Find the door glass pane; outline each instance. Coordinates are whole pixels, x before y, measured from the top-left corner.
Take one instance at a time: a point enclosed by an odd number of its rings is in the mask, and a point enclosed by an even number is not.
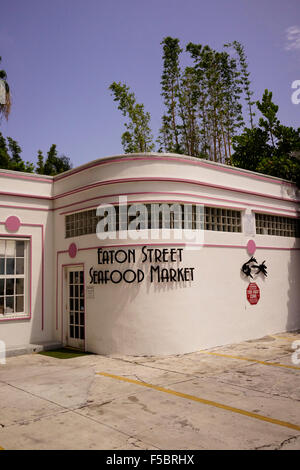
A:
[[[4,258],[1,258],[0,256],[0,275],[3,275],[4,273]]]
[[[8,296],[10,297],[6,297],[6,304],[5,313],[13,313],[14,311],[14,297],[12,296]]]
[[[24,274],[24,258],[17,258],[16,261],[16,274],[20,274],[18,275]]]
[[[16,257],[24,257],[24,241],[17,241],[16,244]]]
[[[16,312],[23,312],[24,310],[24,296],[20,295],[22,296],[16,296]]]
[[[17,278],[16,281],[16,292],[17,296],[19,294],[23,294],[24,292],[24,279],[20,278]]]
[[[68,273],[69,289],[69,338],[75,340],[84,340],[84,298],[84,275],[83,271],[73,271]],[[70,344],[78,347],[78,342],[75,341]]]
[[[6,274],[8,275],[12,275],[14,274],[15,260],[14,258],[7,258],[6,261]]]
[[[16,244],[15,240],[6,240],[6,256],[9,257],[15,257],[15,248]]]
[[[4,314],[4,297],[0,297],[0,314]]]
[[[14,280],[16,279],[6,279],[6,295],[13,295],[14,293]]]
[[[0,296],[3,296],[4,294],[4,279],[0,279]]]
[[[5,240],[1,239],[0,240],[0,256],[4,256],[5,254]]]

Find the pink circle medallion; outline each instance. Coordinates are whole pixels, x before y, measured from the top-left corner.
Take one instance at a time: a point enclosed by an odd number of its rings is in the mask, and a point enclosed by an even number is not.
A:
[[[77,253],[77,245],[75,243],[71,243],[69,246],[68,252],[70,257],[73,258],[75,258]]]
[[[6,230],[10,232],[16,232],[18,231],[21,224],[21,223],[18,217],[15,216],[11,216],[6,219],[5,224]]]
[[[249,255],[253,255],[255,253],[256,249],[256,245],[254,241],[255,240],[249,240],[247,244],[247,250]]]

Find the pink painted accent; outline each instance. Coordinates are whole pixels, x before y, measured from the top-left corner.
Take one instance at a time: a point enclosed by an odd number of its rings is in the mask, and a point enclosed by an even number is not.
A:
[[[85,167],[72,170],[67,174],[59,175],[53,178],[55,182],[67,177],[71,176],[75,174],[101,165],[107,164],[128,162],[137,161],[149,161],[153,162],[154,160],[167,162],[174,161],[177,163],[187,163],[198,166],[207,167],[218,170],[218,171],[227,172],[244,176],[264,181],[272,182],[277,184],[290,186],[294,187],[295,186],[292,182],[287,182],[270,177],[262,176],[245,171],[238,170],[231,167],[221,166],[216,165],[207,161],[200,160],[196,161],[189,158],[180,157],[162,156],[154,155],[152,156],[145,156],[127,157],[123,156],[118,158],[102,159],[105,161],[100,161],[89,164],[88,163]]]
[[[71,258],[75,258],[77,253],[77,245],[75,243],[71,243],[68,250],[69,255]]]
[[[204,205],[204,203],[194,201],[184,200],[172,200],[168,199],[162,200],[150,200],[144,199],[142,200],[127,200],[128,204],[145,203],[156,203],[160,204],[167,203],[178,203],[180,204],[185,203],[197,205]],[[245,207],[233,206],[210,204],[209,205],[209,206],[214,207],[218,207],[239,210],[245,210]],[[78,211],[86,210],[89,209],[93,208],[97,208],[99,204],[95,205],[93,203],[93,205],[78,209]],[[68,211],[60,213],[59,215],[64,215],[69,214],[74,212],[74,210],[72,211]],[[109,204],[115,205],[118,205],[118,202],[112,202],[107,204]]]
[[[18,217],[14,216],[11,216],[6,219],[5,224],[6,230],[10,232],[16,232],[19,230],[21,223]]]
[[[47,212],[52,210],[54,209],[46,208],[38,208],[27,206],[9,205],[0,205],[0,208],[10,208],[26,210],[35,211],[45,211]]]
[[[233,192],[248,194],[258,196],[265,198],[269,198],[277,200],[287,201],[293,203],[299,203],[300,200],[296,199],[285,198],[278,196],[269,195],[264,193],[260,193],[252,191],[246,190],[220,185],[208,183],[203,181],[175,178],[153,177],[142,177],[138,178],[125,178],[112,180],[102,181],[83,186],[67,192],[59,194],[53,197],[54,200],[101,186],[104,186],[114,184],[118,184],[138,182],[172,182],[184,184],[190,184],[199,186],[210,187],[217,189],[225,190]]]
[[[20,197],[37,199],[48,200],[52,200],[53,198],[54,197],[48,196],[42,196],[26,194],[22,193],[18,193],[10,192],[0,191],[0,195],[11,196]]]
[[[252,207],[260,207],[273,210],[273,211],[277,209],[278,211],[291,212],[295,218],[300,215],[300,210],[296,209],[295,210],[280,208],[264,205],[253,203],[248,203],[244,201],[237,201],[229,199],[221,198],[210,196],[201,195],[189,193],[165,192],[131,192],[129,193],[121,193],[105,195],[95,197],[86,199],[81,201],[68,204],[64,205],[54,208],[37,208],[29,206],[9,205],[0,205],[0,208],[7,208],[27,210],[34,211],[41,211],[50,212],[78,205],[89,201],[103,199],[111,197],[127,196],[147,194],[177,195],[184,196],[188,196],[203,199],[207,199],[221,201],[225,202],[241,204]],[[277,215],[285,215],[284,213],[272,212],[267,213],[273,213]],[[70,213],[75,211],[64,212],[59,215]],[[93,207],[97,207],[98,203],[97,205],[90,206],[87,208]],[[86,208],[80,208],[76,210],[83,210]],[[135,201],[129,201],[132,202],[137,202]],[[254,211],[259,212],[258,210]],[[298,211],[298,213],[294,211]],[[259,211],[264,212],[266,211]]]
[[[78,252],[79,251],[85,251],[93,249],[98,249],[99,247],[108,248],[114,248],[135,246],[139,247],[140,246],[185,246],[188,244],[182,243],[142,243],[138,244],[136,243],[134,244],[124,244],[104,245],[100,245],[92,247],[83,248],[79,248]],[[246,249],[245,245],[235,245],[213,244],[206,243],[202,244],[194,244],[190,243],[189,246],[195,246],[211,248],[211,247],[220,248],[233,248]],[[258,249],[282,250],[294,251],[295,250],[300,250],[300,248],[273,247],[267,246],[260,246],[255,248]]]
[[[109,194],[105,194],[101,196],[92,197],[87,199],[62,206],[60,206],[49,210],[56,210],[63,209],[87,202],[95,200],[124,196],[134,196],[144,194],[158,194],[163,195],[182,196],[186,196],[198,198],[203,199],[208,199],[217,201],[228,202],[237,204],[241,204],[245,206],[256,207],[263,207],[267,209],[277,210],[275,209],[281,210],[285,212],[292,212],[297,218],[297,213],[295,213],[295,210],[290,209],[278,208],[261,204],[250,203],[243,201],[236,201],[233,199],[227,199],[219,197],[207,196],[189,193],[182,193],[166,191],[147,191],[145,192],[141,191],[139,192],[127,193]],[[91,206],[83,207],[76,210],[81,210],[93,208],[97,207],[100,203]],[[144,200],[132,201],[127,201],[131,203],[138,202],[151,202],[151,200],[145,199]],[[74,212],[74,208],[73,210],[62,212],[59,215],[69,214]],[[168,202],[165,200],[161,201],[153,200],[153,202]],[[179,201],[174,199],[174,202],[185,202],[183,201]],[[237,206],[233,206],[231,207],[237,208]],[[227,204],[223,207],[228,207]],[[194,204],[198,204],[197,203],[193,201]]]
[[[29,240],[30,248],[30,255],[29,260],[30,266],[29,287],[29,314],[25,316],[25,315],[13,318],[0,318],[0,322],[13,321],[17,321],[30,320],[32,316],[32,236],[30,235],[8,235],[7,233],[1,234],[0,232],[0,237],[4,237],[5,238],[9,237],[14,238],[25,238]]]
[[[265,207],[268,209],[271,206],[264,206],[256,204],[251,204],[246,202],[236,201],[219,198],[208,196],[200,196],[191,194],[183,193],[165,193],[158,192],[156,193],[152,192],[150,193],[141,193],[144,194],[168,194],[184,196],[184,195],[191,196],[199,198],[204,198],[212,200],[220,200],[223,204],[217,204],[209,203],[209,206],[214,207],[218,207],[239,210],[245,210],[245,207],[236,206],[224,204],[224,202],[235,202],[238,204],[254,207],[252,206]],[[189,203],[197,205],[206,204],[205,202],[200,202],[178,199],[166,199],[162,200],[152,199],[144,199],[140,200],[128,200],[128,204],[141,203],[166,203],[170,202],[175,203]],[[289,215],[281,213],[275,212],[270,212],[260,211],[255,209],[255,212],[269,213],[273,213],[277,215],[281,215],[289,217],[294,217],[298,219],[299,215],[295,214],[295,211],[281,208],[277,210],[282,210],[293,213],[293,215]],[[97,202],[99,203],[88,206],[78,208],[77,211],[81,211],[93,208],[97,208],[101,202]],[[106,195],[102,198],[117,196],[125,196],[135,194],[133,193],[129,193],[128,194],[110,195]],[[74,212],[76,209],[65,211],[58,214],[60,215],[66,215]],[[90,200],[87,200],[68,205],[71,206],[77,204],[81,204]],[[109,203],[114,205],[118,204],[117,200]],[[91,198],[91,200],[95,199],[99,199],[99,195],[97,198]]]
[[[218,185],[214,185],[209,183],[199,181],[183,179],[169,178],[133,178],[131,179],[119,179],[95,183],[88,185],[83,186],[78,188],[52,197],[50,196],[42,196],[20,193],[8,192],[0,191],[0,195],[36,199],[47,200],[51,201],[54,200],[69,196],[74,194],[101,186],[113,184],[118,184],[132,182],[141,182],[145,181],[152,182],[162,182],[160,181],[169,182],[176,182],[211,187],[215,189],[219,189],[248,194],[268,198],[279,200],[287,201],[293,203],[299,203],[300,200],[294,199],[284,198],[277,196],[268,195],[263,193],[259,193],[235,188]]]
[[[254,240],[249,240],[247,244],[247,250],[249,254],[249,255],[253,255],[255,253],[256,249],[256,245]]]
[[[42,178],[32,176],[20,175],[19,174],[17,175],[1,172],[0,171],[0,176],[2,176],[14,179],[22,179],[41,182],[46,182],[52,184],[53,182],[53,177],[52,177],[48,179],[41,177]]]

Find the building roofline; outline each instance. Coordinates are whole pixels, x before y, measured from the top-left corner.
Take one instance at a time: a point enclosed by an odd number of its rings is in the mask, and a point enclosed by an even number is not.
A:
[[[144,152],[146,153],[139,153],[121,154],[103,157],[94,160],[78,166],[53,177],[54,182],[58,181],[64,178],[80,172],[100,165],[123,161],[131,161],[148,159],[170,161],[178,160],[178,163],[190,162],[190,163],[202,166],[210,167],[217,170],[222,171],[240,174],[243,176],[264,180],[269,180],[278,184],[286,184],[296,186],[294,182],[277,177],[260,173],[245,169],[211,161],[206,159],[173,153]]]
[[[200,166],[207,167],[221,171],[239,174],[248,177],[256,179],[265,180],[283,185],[290,185],[296,188],[296,184],[288,180],[277,177],[256,172],[201,158],[173,153],[144,152],[144,153],[119,154],[110,156],[102,157],[75,167],[57,175],[53,176],[3,169],[0,168],[0,176],[5,176],[13,178],[24,179],[50,183],[55,182],[83,171],[103,164],[116,163],[124,161],[128,162],[133,161],[153,159],[154,160],[162,160],[166,162],[175,160],[179,163],[189,162]]]

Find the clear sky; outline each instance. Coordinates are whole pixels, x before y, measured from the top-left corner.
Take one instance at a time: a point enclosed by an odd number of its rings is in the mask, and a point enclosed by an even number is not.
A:
[[[300,0],[47,0],[0,0],[0,55],[3,59],[0,67],[6,70],[12,94],[13,104],[8,123],[0,123],[2,133],[17,140],[22,147],[24,160],[36,161],[37,150],[41,149],[45,154],[53,143],[57,144],[58,151],[70,157],[74,166],[105,156],[123,153],[120,138],[123,131],[123,118],[107,87],[114,81],[126,82],[136,94],[137,101],[143,103],[152,116],[152,127],[156,136],[162,113],[162,100],[160,96],[160,78],[162,66],[160,41],[167,36],[179,37],[182,48],[190,41],[221,49],[223,44],[235,40],[239,41],[245,46],[255,99],[260,99],[265,88],[273,91],[273,99],[279,106],[279,117],[283,124],[300,128],[300,104],[296,105],[291,102],[292,82],[300,79]]]

